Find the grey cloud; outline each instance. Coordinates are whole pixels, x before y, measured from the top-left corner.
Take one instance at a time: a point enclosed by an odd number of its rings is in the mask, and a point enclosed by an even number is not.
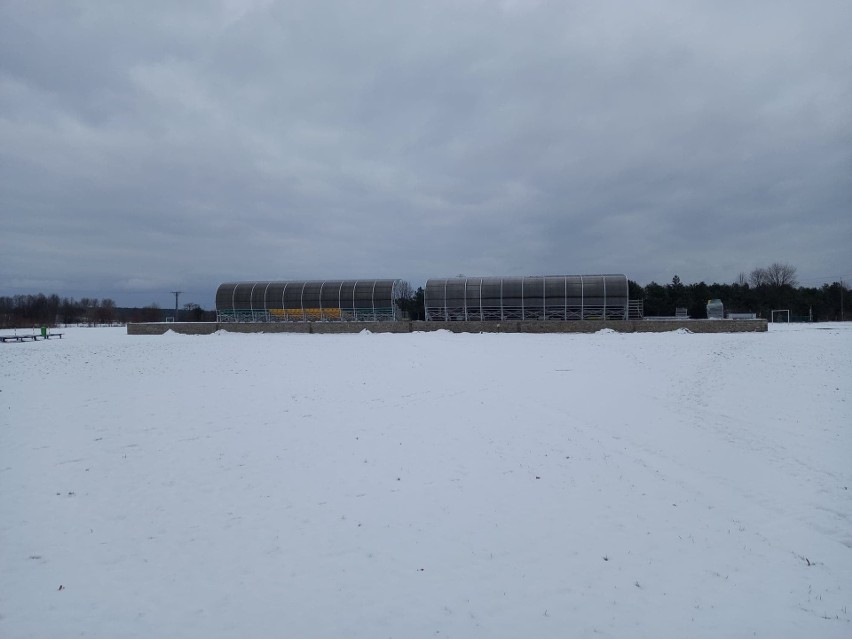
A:
[[[844,2],[660,3],[502,3],[226,2],[212,12],[208,3],[9,3],[0,10],[0,205],[8,231],[0,241],[0,294],[38,281],[72,291],[85,284],[119,298],[123,291],[179,287],[212,293],[220,280],[262,277],[398,276],[420,281],[431,275],[621,271],[638,280],[733,280],[738,272],[777,258],[797,264],[803,277],[852,273],[845,246],[852,232],[850,180],[851,46],[845,33],[852,11]]]

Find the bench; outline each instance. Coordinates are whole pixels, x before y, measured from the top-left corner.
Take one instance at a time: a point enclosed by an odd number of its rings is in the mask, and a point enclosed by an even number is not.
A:
[[[14,335],[0,335],[0,342],[6,343],[7,342],[16,342],[20,343],[26,341],[36,341],[40,339],[48,339],[52,337],[58,337],[61,339],[64,333],[48,333],[44,336],[37,333],[32,334]]]

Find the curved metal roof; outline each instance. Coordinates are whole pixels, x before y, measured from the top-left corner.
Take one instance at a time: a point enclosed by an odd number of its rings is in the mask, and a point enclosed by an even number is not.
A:
[[[628,315],[628,281],[626,275],[616,274],[591,275],[488,277],[465,277],[427,280],[425,291],[426,320],[477,320],[626,319]]]
[[[401,282],[397,279],[355,279],[349,280],[312,280],[231,282],[220,284],[216,294],[216,309],[220,321],[300,321],[319,320],[328,321],[339,320],[374,321],[399,318],[399,312],[395,303]]]

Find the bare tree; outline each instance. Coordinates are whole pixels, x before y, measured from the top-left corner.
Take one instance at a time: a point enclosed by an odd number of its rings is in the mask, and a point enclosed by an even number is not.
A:
[[[764,286],[770,286],[777,287],[786,286],[795,287],[799,284],[796,276],[797,268],[787,263],[775,262],[768,267],[764,268],[756,268],[749,274],[749,282],[753,287]]]
[[[416,302],[415,298],[416,294],[411,284],[407,281],[401,280],[396,287],[396,297],[394,301],[397,307],[402,311],[404,316],[408,318],[413,317],[416,312]]]
[[[796,276],[797,268],[787,263],[783,263],[775,262],[766,269],[768,280],[769,285],[780,287],[785,286],[795,287],[799,284]]]
[[[749,275],[748,281],[752,287],[756,287],[763,286],[768,284],[768,278],[767,269],[757,267]]]
[[[84,321],[90,325],[94,325],[98,322],[97,314],[100,303],[98,298],[85,298],[81,298],[80,303],[83,308]]]
[[[115,312],[116,306],[114,300],[107,298],[103,298],[100,302],[95,314],[98,323],[109,324],[113,322],[115,318]]]
[[[397,300],[409,300],[414,298],[415,292],[409,281],[401,280],[398,284],[396,288]]]

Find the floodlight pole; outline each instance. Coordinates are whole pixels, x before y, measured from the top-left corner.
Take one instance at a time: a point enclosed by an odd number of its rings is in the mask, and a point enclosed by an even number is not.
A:
[[[178,320],[178,300],[180,293],[183,293],[180,291],[172,291],[171,293],[175,295],[175,312],[174,321],[177,322]]]

